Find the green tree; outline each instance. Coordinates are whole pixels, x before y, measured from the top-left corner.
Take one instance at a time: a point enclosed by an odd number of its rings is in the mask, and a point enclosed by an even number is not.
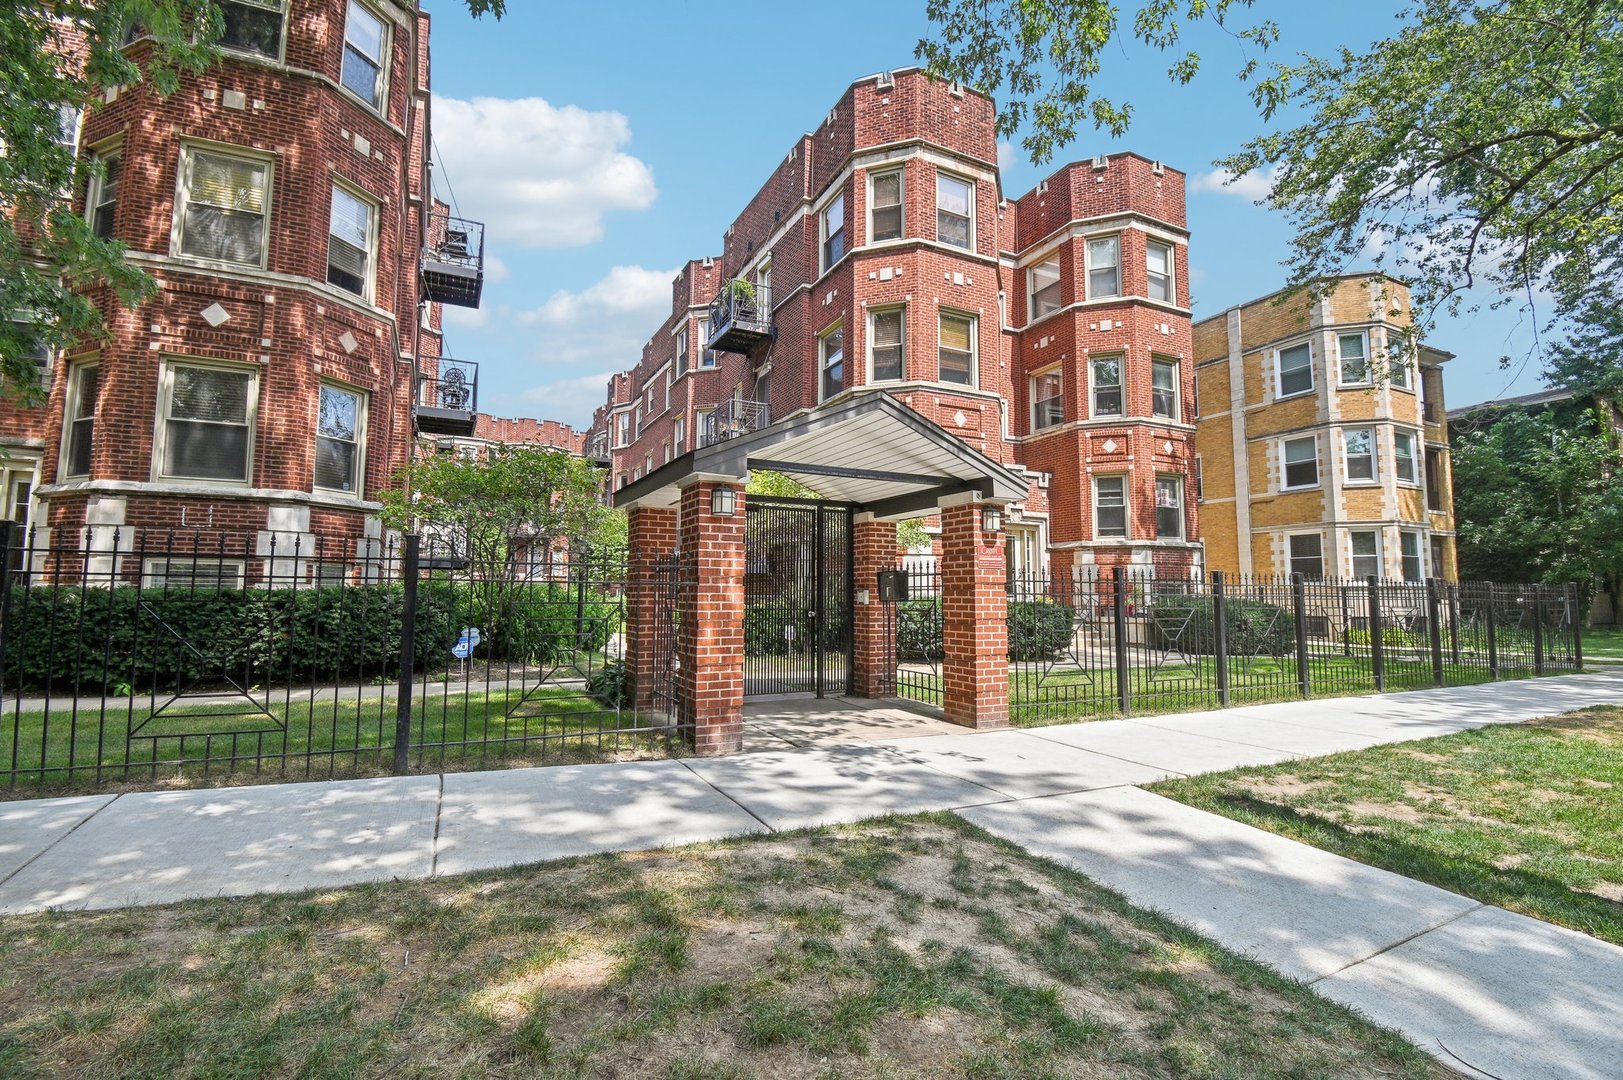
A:
[[[94,109],[109,88],[143,83],[160,96],[174,93],[184,75],[200,72],[216,59],[224,21],[215,0],[25,0],[0,5],[0,208],[0,374],[7,392],[26,401],[37,401],[42,392],[32,355],[39,343],[61,348],[104,333],[101,313],[83,290],[97,281],[108,283],[121,304],[134,307],[154,294],[155,282],[126,259],[123,245],[95,236],[86,220],[72,212],[72,194],[82,188],[93,165],[76,156],[67,122],[80,110]],[[465,0],[472,15],[503,15],[504,0]],[[134,27],[141,27],[141,43],[125,48]]]
[[[1552,347],[1545,371],[1546,380],[1555,385],[1581,395],[1590,394],[1613,398],[1614,403],[1623,404],[1623,309],[1596,304],[1565,339]]]
[[[781,473],[770,470],[752,470],[746,485],[746,494],[768,497],[819,499],[823,497],[816,491]],[[921,519],[912,518],[898,522],[898,543],[911,549],[927,542],[929,538]]]

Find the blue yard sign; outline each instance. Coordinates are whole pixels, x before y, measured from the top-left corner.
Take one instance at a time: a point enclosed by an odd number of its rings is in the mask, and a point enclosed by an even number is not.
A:
[[[481,635],[479,629],[472,627],[466,627],[462,631],[460,636],[452,650],[454,656],[459,659],[466,659],[481,640]]]

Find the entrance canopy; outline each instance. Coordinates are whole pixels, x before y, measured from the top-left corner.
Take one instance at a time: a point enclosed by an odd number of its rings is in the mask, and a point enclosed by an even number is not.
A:
[[[934,514],[941,499],[970,492],[985,502],[1004,503],[1025,500],[1029,489],[1020,477],[885,393],[870,393],[691,451],[615,492],[615,506],[676,506],[683,481],[690,477],[742,482],[752,469],[777,471],[818,492],[823,498],[848,503],[883,520]]]

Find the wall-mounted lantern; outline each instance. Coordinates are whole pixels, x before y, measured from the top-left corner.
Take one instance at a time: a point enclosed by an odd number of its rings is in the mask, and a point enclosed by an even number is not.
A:
[[[1001,532],[1003,525],[1003,513],[1001,507],[993,505],[983,506],[981,518],[982,531],[989,534]]]
[[[716,486],[712,492],[712,512],[714,516],[727,517],[734,516],[736,507],[734,489],[727,486]]]

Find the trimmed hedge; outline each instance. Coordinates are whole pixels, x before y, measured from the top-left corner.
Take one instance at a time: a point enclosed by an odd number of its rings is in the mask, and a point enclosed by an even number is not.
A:
[[[1231,597],[1225,599],[1225,617],[1227,628],[1227,653],[1234,657],[1258,655],[1283,656],[1294,652],[1295,635],[1293,615],[1287,609],[1260,601]],[[1145,615],[1150,616],[1151,641],[1158,648],[1177,648],[1194,655],[1214,655],[1216,641],[1213,599],[1209,596],[1198,595],[1159,600],[1162,606],[1175,606],[1181,611],[1193,608],[1193,617],[1176,642],[1172,641],[1166,630],[1176,630],[1182,616],[1166,627],[1152,617],[1153,608],[1145,609]]]

